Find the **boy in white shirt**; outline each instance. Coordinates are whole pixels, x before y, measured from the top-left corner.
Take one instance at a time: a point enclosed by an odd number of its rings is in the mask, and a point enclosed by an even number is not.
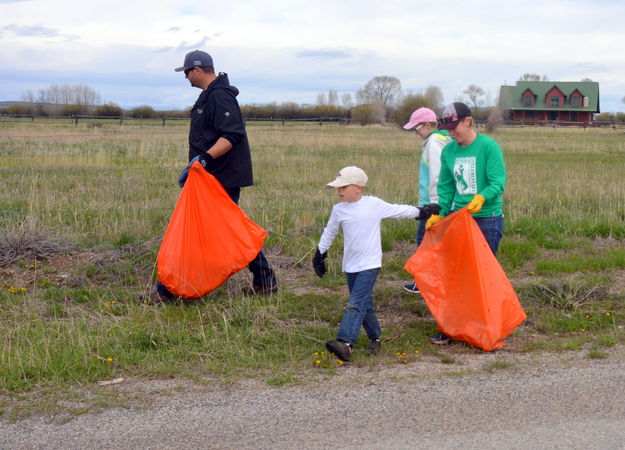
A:
[[[350,296],[337,335],[337,339],[326,342],[326,349],[344,361],[349,361],[361,326],[363,326],[370,341],[368,348],[369,353],[376,354],[379,350],[381,329],[375,313],[372,297],[372,293],[382,261],[381,230],[381,220],[387,218],[414,218],[420,216],[421,210],[413,206],[390,204],[376,197],[362,195],[369,178],[363,170],[354,166],[342,168],[334,182],[326,184],[326,188],[336,188],[341,201],[333,206],[331,215],[322,235],[313,259],[313,269],[320,278],[326,273],[325,259],[329,248],[342,226],[344,241],[344,251],[342,263],[342,269],[346,274]]]

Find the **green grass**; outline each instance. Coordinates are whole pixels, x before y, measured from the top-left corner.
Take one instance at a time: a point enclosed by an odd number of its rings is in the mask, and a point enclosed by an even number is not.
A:
[[[330,377],[338,368],[336,360],[323,353],[325,340],[333,338],[348,294],[341,268],[342,238],[338,238],[329,252],[327,277],[318,280],[311,271],[310,258],[337,196],[323,187],[343,165],[358,165],[366,170],[371,181],[365,192],[395,203],[416,203],[418,143],[413,134],[389,127],[281,126],[253,123],[249,128],[255,168],[255,185],[242,191],[241,206],[247,214],[269,232],[265,248],[282,284],[279,294],[265,299],[241,296],[238,289],[250,281],[246,270],[203,299],[168,305],[150,303],[158,246],[180,191],[175,182],[186,158],[186,126],[146,127],[134,126],[8,123],[0,121],[0,168],[4,189],[0,191],[0,249],[17,257],[0,261],[0,394],[18,396],[30,392],[64,391],[118,376],[238,379],[242,377],[262,377],[271,387],[302,383],[311,369]],[[589,358],[601,358],[607,348],[624,342],[625,200],[622,165],[625,141],[611,130],[501,129],[493,135],[504,148],[508,177],[505,196],[505,231],[498,258],[512,281],[529,319],[507,339],[509,352],[560,351],[590,348]],[[453,367],[456,353],[475,351],[461,345],[440,349],[427,344],[437,328],[421,298],[403,291],[401,285],[410,280],[402,266],[415,250],[415,220],[387,220],[382,227],[384,263],[374,295],[383,329],[382,354],[375,359],[355,351],[353,365],[413,363],[431,356]],[[506,363],[494,362],[487,371],[507,369]],[[12,415],[10,406],[0,400],[0,410]],[[357,346],[367,345],[362,335]]]

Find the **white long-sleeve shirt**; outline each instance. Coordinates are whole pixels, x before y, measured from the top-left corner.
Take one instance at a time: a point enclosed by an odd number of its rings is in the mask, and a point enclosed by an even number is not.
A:
[[[352,273],[381,267],[382,259],[381,232],[381,220],[387,218],[415,218],[419,213],[419,209],[413,206],[407,205],[390,204],[374,196],[363,196],[360,200],[353,202],[341,202],[334,205],[330,218],[320,239],[318,247],[321,253],[325,253],[330,247],[342,226],[344,241],[344,248],[342,264],[342,271]]]

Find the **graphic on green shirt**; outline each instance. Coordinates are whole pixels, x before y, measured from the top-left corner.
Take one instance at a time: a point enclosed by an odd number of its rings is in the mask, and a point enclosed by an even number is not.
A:
[[[456,189],[459,194],[473,194],[477,193],[476,168],[476,157],[466,157],[464,158],[456,158],[454,162],[454,168],[453,170],[456,181]]]

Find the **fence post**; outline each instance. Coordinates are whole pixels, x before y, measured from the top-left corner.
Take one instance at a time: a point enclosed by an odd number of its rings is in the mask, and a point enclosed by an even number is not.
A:
[[[75,117],[75,125],[77,128],[78,124],[78,115],[73,116]]]
[[[165,127],[166,123],[166,119],[163,115],[162,122],[162,126]]]

